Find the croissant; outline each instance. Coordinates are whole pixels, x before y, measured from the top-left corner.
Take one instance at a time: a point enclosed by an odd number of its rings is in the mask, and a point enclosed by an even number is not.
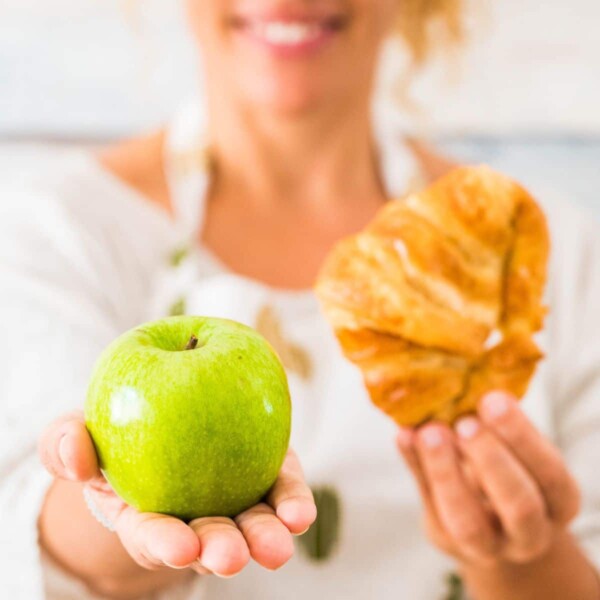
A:
[[[365,230],[338,243],[326,259],[318,276],[315,290],[327,320],[331,323],[345,356],[362,370],[364,381],[373,403],[401,425],[414,426],[433,419],[450,422],[475,409],[480,396],[492,389],[502,389],[522,398],[542,354],[532,336],[542,328],[546,309],[542,304],[550,242],[545,216],[531,196],[514,181],[484,166],[457,168],[421,192],[385,204]]]

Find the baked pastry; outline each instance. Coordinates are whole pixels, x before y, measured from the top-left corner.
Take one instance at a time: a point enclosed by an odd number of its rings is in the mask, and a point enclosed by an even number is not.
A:
[[[452,422],[460,415],[473,411],[481,395],[492,389],[503,389],[521,398],[542,355],[532,336],[541,329],[546,310],[542,304],[549,249],[549,236],[544,214],[529,194],[515,182],[485,166],[457,168],[421,192],[387,203],[363,232],[340,241],[327,258],[317,279],[316,294],[347,358],[360,367],[372,401],[400,425],[413,426],[433,419]]]

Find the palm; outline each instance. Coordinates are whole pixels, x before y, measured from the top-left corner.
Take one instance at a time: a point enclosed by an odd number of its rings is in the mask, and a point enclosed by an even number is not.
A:
[[[316,510],[311,492],[305,482],[299,461],[292,451],[288,452],[278,478],[264,501],[232,519],[228,517],[206,517],[196,519],[187,524],[171,516],[153,513],[141,513],[121,500],[99,470],[94,446],[88,433],[81,413],[73,413],[59,420],[49,427],[40,440],[40,455],[47,469],[57,477],[85,482],[86,488],[94,506],[114,527],[125,549],[138,564],[151,570],[164,565],[179,568],[190,566],[200,573],[213,572],[222,575],[232,575],[240,572],[251,558],[269,569],[275,569],[283,565],[293,554],[292,535],[304,532],[316,518]]]

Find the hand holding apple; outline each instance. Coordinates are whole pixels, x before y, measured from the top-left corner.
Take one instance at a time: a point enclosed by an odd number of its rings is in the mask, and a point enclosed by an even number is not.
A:
[[[39,446],[41,459],[50,473],[58,478],[85,483],[89,488],[98,507],[116,526],[116,533],[127,551],[137,564],[149,569],[165,567],[180,568],[189,567],[200,574],[212,573],[224,576],[229,576],[239,573],[251,558],[268,569],[277,569],[287,562],[293,553],[292,535],[304,532],[316,518],[316,512],[311,491],[305,482],[300,464],[292,450],[288,451],[276,482],[265,500],[234,518],[222,517],[205,517],[186,523],[174,517],[150,513],[142,513],[124,503],[113,491],[100,472],[93,444],[85,425],[83,413],[72,413],[56,421],[42,435]]]
[[[314,502],[295,454],[288,450],[291,418],[290,398],[285,373],[274,351],[256,331],[233,321],[196,317],[175,317],[143,325],[123,334],[102,353],[92,376],[84,414],[69,414],[49,427],[40,441],[40,454],[45,467],[57,478],[83,482],[94,504],[113,525],[127,553],[143,568],[171,567],[179,569],[189,567],[198,572],[230,576],[242,570],[251,557],[270,570],[282,566],[293,554],[292,534],[303,533],[317,517]]]

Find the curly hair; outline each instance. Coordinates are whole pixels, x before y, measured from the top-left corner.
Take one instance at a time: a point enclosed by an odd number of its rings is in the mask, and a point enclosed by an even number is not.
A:
[[[399,0],[398,14],[396,29],[406,44],[416,66],[422,65],[436,47],[445,46],[457,46],[464,40],[464,16],[466,0]]]

